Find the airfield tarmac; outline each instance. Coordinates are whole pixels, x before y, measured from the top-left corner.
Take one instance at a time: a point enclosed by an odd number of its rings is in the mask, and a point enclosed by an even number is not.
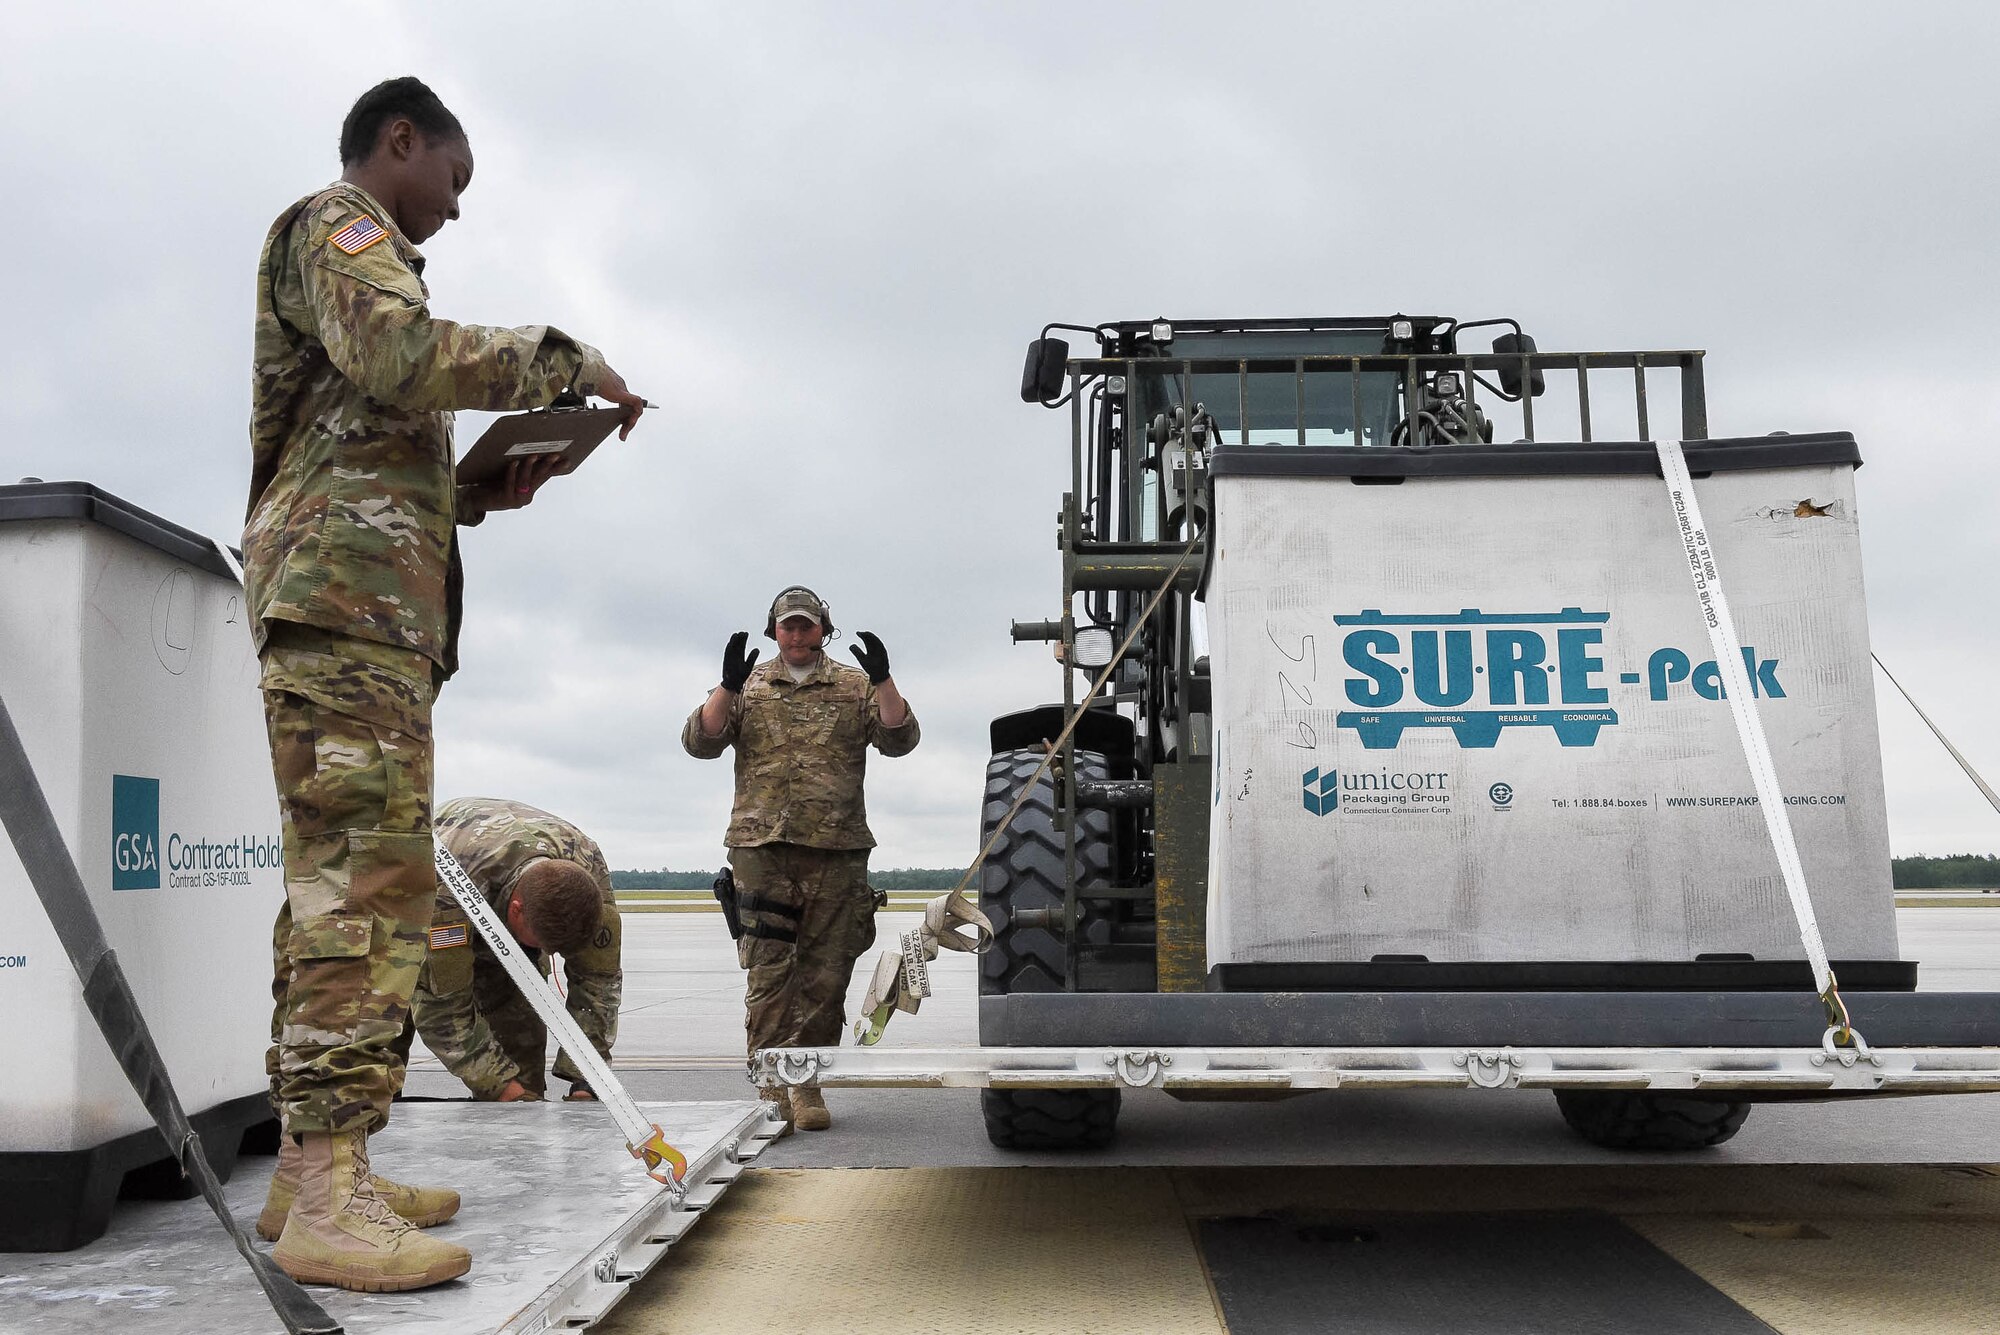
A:
[[[1609,1153],[1574,1138],[1543,1091],[1320,1092],[1264,1104],[1182,1104],[1156,1091],[1127,1092],[1116,1145],[1088,1155],[1003,1154],[987,1142],[971,1091],[847,1090],[832,1095],[833,1129],[782,1140],[599,1328],[608,1331],[1131,1332],[1678,1332],[1951,1332],[2000,1330],[1999,1094],[1759,1106],[1729,1144],[1694,1156]],[[742,1098],[740,971],[715,913],[633,913],[626,920],[626,996],[616,1064],[642,1100]],[[1899,909],[1904,956],[1920,960],[1923,989],[2000,991],[2000,913],[1989,907]],[[938,995],[891,1023],[884,1044],[930,1046],[976,1042],[973,960],[948,953],[936,965]],[[408,1092],[436,1097],[463,1091],[420,1054]],[[882,917],[881,941],[915,924],[915,913]],[[873,952],[859,966],[849,1010],[857,1004]]]

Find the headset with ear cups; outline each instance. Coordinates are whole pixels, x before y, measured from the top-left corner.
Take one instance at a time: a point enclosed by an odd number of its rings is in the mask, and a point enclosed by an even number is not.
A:
[[[802,593],[811,598],[818,609],[818,619],[825,639],[831,641],[838,633],[830,618],[830,608],[812,589],[802,585],[793,585],[781,590],[774,599],[767,616],[767,623],[764,634],[767,638],[775,640],[775,630],[779,605],[791,594]]]

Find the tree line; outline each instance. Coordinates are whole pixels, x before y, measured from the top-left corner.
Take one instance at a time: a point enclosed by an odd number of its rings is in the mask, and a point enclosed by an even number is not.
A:
[[[1966,888],[2000,888],[2000,855],[1959,854],[1940,857],[1916,856],[1892,859],[1893,884],[1896,889]]]
[[[2000,855],[1960,854],[1938,857],[1920,855],[1892,859],[1893,886],[1898,889],[1967,888],[2000,888]],[[660,870],[616,870],[612,873],[615,890],[696,890],[709,888],[718,872]],[[964,874],[963,868],[897,868],[870,871],[868,880],[874,888],[888,890],[945,890],[956,886]]]
[[[719,871],[677,871],[662,869],[653,871],[637,870],[613,870],[612,877],[614,890],[705,890],[710,888]],[[869,882],[872,887],[883,890],[945,890],[956,886],[964,873],[964,869],[896,868],[869,871]]]

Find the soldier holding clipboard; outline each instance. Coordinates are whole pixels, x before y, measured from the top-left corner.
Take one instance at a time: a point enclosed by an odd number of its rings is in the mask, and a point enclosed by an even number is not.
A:
[[[378,1292],[423,1288],[465,1274],[472,1260],[465,1249],[421,1231],[458,1210],[455,1191],[402,1185],[373,1172],[367,1138],[388,1120],[400,1037],[425,954],[434,901],[432,701],[457,664],[457,527],[525,504],[566,458],[560,450],[504,455],[501,468],[461,486],[451,459],[452,411],[542,408],[566,389],[606,398],[627,433],[645,406],[596,350],[547,325],[511,329],[454,323],[431,316],[420,244],[455,218],[473,170],[472,150],[460,122],[420,80],[401,77],[374,87],[357,101],[341,130],[342,179],[288,207],[272,225],[258,269],[251,422],[252,472],[243,562],[281,811],[287,900],[274,929],[274,1023],[267,1067],[285,1135],[264,1213],[277,1236],[272,1259],[296,1280]]]

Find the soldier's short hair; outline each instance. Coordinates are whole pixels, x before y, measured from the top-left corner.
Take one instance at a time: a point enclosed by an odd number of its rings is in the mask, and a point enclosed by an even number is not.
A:
[[[339,150],[343,167],[365,161],[373,152],[383,127],[396,119],[407,119],[429,140],[466,137],[462,125],[427,85],[412,75],[387,80],[371,88],[356,101],[342,125]]]
[[[567,955],[590,944],[602,917],[602,889],[587,869],[576,862],[551,858],[531,863],[518,877],[513,894],[521,907],[523,919],[545,952]]]

